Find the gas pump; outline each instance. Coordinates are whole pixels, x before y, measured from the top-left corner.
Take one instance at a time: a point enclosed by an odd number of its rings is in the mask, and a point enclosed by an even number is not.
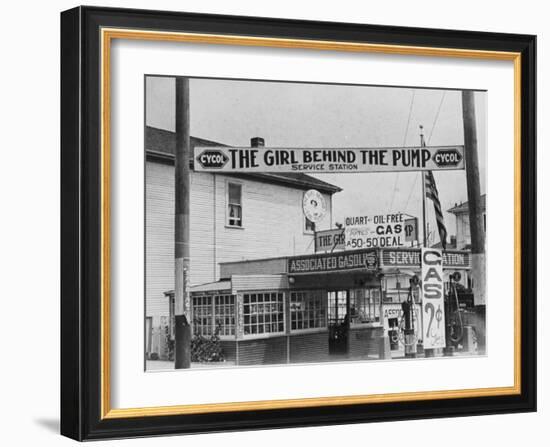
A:
[[[417,287],[419,283],[419,278],[415,274],[409,281],[409,289],[407,299],[401,303],[403,313],[401,326],[404,326],[403,329],[404,338],[403,342],[405,349],[405,358],[416,358],[417,350],[417,338],[415,328],[415,320],[414,316],[415,310],[415,305],[413,297],[413,287]]]
[[[446,346],[444,349],[444,356],[453,356],[455,348],[456,348],[462,339],[464,334],[464,326],[461,314],[457,290],[457,286],[460,282],[461,276],[460,272],[455,272],[450,276],[449,289],[445,299],[445,321]]]

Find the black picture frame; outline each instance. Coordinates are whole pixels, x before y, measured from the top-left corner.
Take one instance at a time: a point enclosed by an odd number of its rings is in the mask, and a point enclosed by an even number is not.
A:
[[[253,429],[307,426],[536,411],[536,279],[537,240],[536,220],[536,36],[526,35],[292,20],[91,7],[78,7],[61,13],[61,351],[61,433],[73,439],[84,440]],[[100,32],[101,28],[116,28],[327,41],[520,53],[521,57],[521,108],[520,112],[521,158],[521,270],[520,393],[512,395],[345,405],[334,405],[254,411],[229,411],[200,414],[106,418],[102,416],[101,308],[102,278],[101,235],[102,227],[101,152],[101,93],[100,72],[101,43]]]

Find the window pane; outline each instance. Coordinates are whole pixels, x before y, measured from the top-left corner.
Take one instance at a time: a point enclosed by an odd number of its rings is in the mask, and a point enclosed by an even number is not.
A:
[[[220,295],[215,297],[215,307],[214,311],[215,315],[215,331],[220,335],[235,335],[235,320],[234,316],[235,308],[235,295]],[[245,310],[245,313],[248,306],[244,306]],[[248,318],[245,314],[245,321]]]
[[[213,318],[212,311],[212,296],[199,296],[197,297],[193,297],[193,325],[194,335],[199,336],[199,335],[204,336],[211,335],[212,333]]]
[[[381,297],[379,289],[373,288],[369,288],[365,289],[353,289],[351,295],[354,299],[350,300],[351,312],[351,322],[356,324],[361,323],[366,323],[380,321],[380,301]]]
[[[228,183],[228,193],[229,203],[234,204],[241,204],[241,185],[232,183]]]
[[[326,321],[325,317],[326,313],[326,303],[321,291],[301,291],[299,292],[291,292],[291,296],[290,300],[292,304],[290,311],[291,311],[291,330],[319,328],[326,327]]]
[[[284,296],[282,293],[254,293],[254,294],[244,294],[244,302],[250,302],[257,303],[248,305],[248,311],[249,318],[245,317],[244,322],[245,328],[245,334],[260,334],[274,332],[284,332],[283,308]]]

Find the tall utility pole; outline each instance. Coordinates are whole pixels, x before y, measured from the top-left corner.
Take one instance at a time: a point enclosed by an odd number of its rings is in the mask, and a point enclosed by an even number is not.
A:
[[[471,271],[473,282],[474,301],[484,327],[486,298],[485,283],[485,235],[483,219],[483,213],[481,201],[476,121],[474,92],[463,90],[462,95],[465,155],[469,212],[469,221],[470,227],[472,260]],[[485,328],[478,330],[478,344],[480,349],[484,350]]]
[[[465,153],[470,225],[472,254],[483,254],[485,251],[485,236],[483,226],[483,212],[481,202],[478,153],[477,135],[474,94],[472,91],[462,91],[464,133]]]
[[[175,369],[190,368],[191,358],[191,330],[189,318],[190,304],[189,278],[190,264],[190,160],[189,79],[184,77],[176,77],[176,91],[175,124],[176,136],[175,159],[175,304]]]

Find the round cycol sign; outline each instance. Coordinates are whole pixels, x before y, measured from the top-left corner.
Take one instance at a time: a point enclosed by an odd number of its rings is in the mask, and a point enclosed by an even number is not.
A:
[[[315,223],[321,221],[325,217],[327,209],[326,203],[325,199],[319,191],[312,189],[307,191],[304,195],[303,202],[303,210],[304,214],[308,220]]]

